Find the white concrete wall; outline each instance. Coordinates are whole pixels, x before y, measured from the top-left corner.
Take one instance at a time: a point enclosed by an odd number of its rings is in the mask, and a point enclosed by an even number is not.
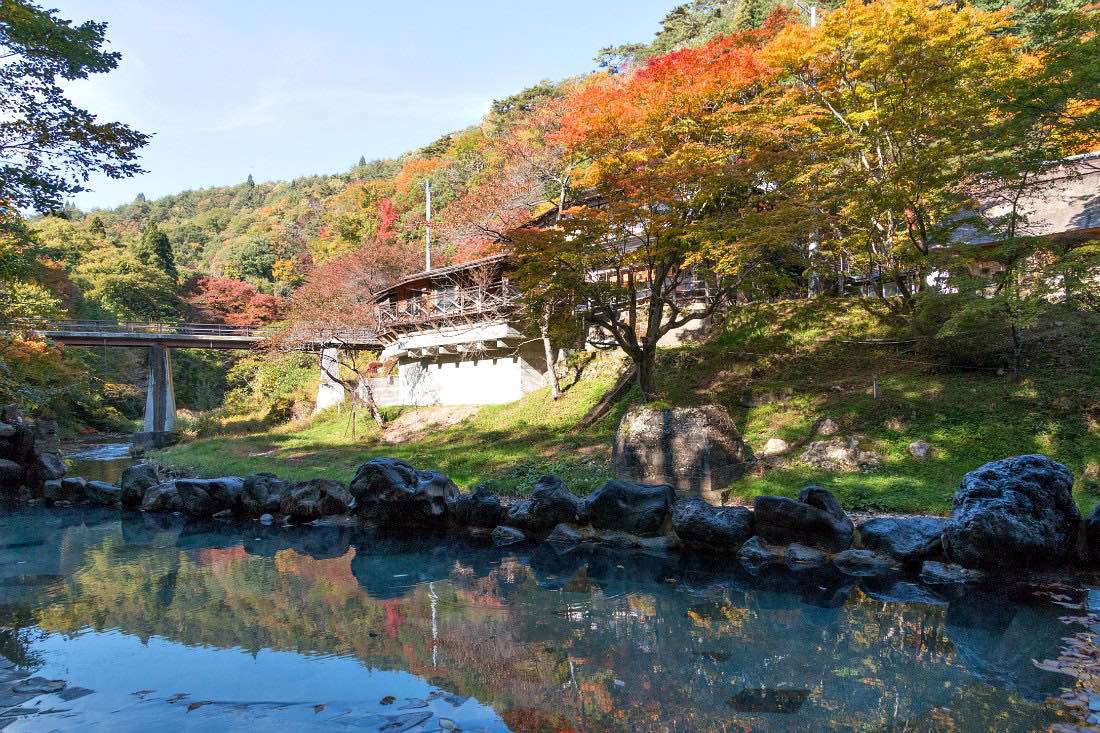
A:
[[[398,366],[402,404],[425,406],[429,405],[500,404],[518,400],[526,394],[545,385],[545,376],[530,349],[522,348],[517,352],[510,350],[499,350],[477,355],[442,355],[420,359],[402,358]]]
[[[320,359],[325,368],[319,367],[320,379],[315,404],[315,412],[319,412],[339,404],[344,400],[345,392],[343,386],[331,378],[326,372],[326,368],[333,373],[338,373],[340,367],[338,360],[338,350],[334,348],[328,348],[321,352]]]

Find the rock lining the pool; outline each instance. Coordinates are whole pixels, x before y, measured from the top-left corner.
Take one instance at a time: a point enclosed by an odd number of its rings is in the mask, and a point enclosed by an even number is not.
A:
[[[1065,466],[1041,455],[1022,455],[988,463],[964,476],[949,518],[919,516],[875,517],[856,525],[828,490],[813,485],[803,489],[797,498],[757,496],[753,508],[714,506],[695,496],[679,498],[671,486],[612,480],[583,499],[573,494],[560,478],[548,475],[540,479],[530,497],[509,503],[481,486],[471,493],[461,492],[447,476],[394,458],[375,458],[361,465],[349,485],[326,478],[294,483],[266,473],[243,477],[185,478],[152,461],[127,468],[117,486],[70,477],[45,481],[29,500],[59,505],[85,503],[107,506],[140,507],[142,511],[179,513],[192,518],[273,516],[276,522],[302,525],[344,516],[383,529],[408,532],[426,529],[463,532],[510,544],[544,542],[561,552],[577,546],[599,546],[617,549],[729,556],[752,574],[782,564],[795,571],[828,563],[840,572],[854,577],[911,575],[933,578],[937,585],[968,584],[1025,570],[1046,570],[1100,563],[1100,507],[1083,521],[1072,498],[1073,475]]]

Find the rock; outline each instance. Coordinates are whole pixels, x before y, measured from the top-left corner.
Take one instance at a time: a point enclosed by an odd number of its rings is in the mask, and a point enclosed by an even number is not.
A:
[[[918,440],[911,443],[908,447],[909,454],[914,458],[920,460],[925,460],[932,457],[933,449],[929,443],[923,440]]]
[[[862,545],[879,553],[887,555],[903,563],[917,563],[939,555],[942,551],[941,535],[946,524],[946,519],[935,517],[915,517],[884,517],[871,519],[860,525],[859,529]]]
[[[1086,464],[1080,478],[1080,487],[1082,492],[1091,496],[1095,496],[1100,495],[1100,462],[1091,461]]]
[[[84,488],[84,495],[87,501],[93,504],[101,506],[115,507],[119,505],[121,493],[119,487],[108,482],[94,480],[88,482]]]
[[[685,545],[730,551],[735,551],[754,534],[754,522],[752,512],[743,507],[716,507],[697,497],[690,497],[676,501],[672,508],[672,529]]]
[[[63,499],[62,484],[61,480],[51,480],[44,482],[42,490],[42,499],[48,504],[52,504],[60,501],[67,502],[67,500]]]
[[[72,503],[84,501],[86,497],[86,487],[88,482],[81,477],[67,477],[62,479],[55,479],[44,482],[43,487],[43,500],[48,503],[63,502]]]
[[[246,515],[251,516],[266,514],[272,514],[280,511],[281,501],[290,490],[291,486],[290,482],[280,479],[273,474],[267,473],[259,473],[246,476],[243,480],[243,487],[239,499],[240,511]]]
[[[591,494],[586,501],[588,519],[595,529],[619,530],[640,536],[646,536],[661,533],[669,521],[672,506],[676,499],[674,489],[667,484],[659,485],[637,484],[619,480],[611,480]]]
[[[721,493],[735,480],[743,475],[755,459],[742,439],[734,421],[724,409],[715,405],[686,408],[654,409],[643,405],[633,407],[626,412],[619,426],[612,453],[612,467],[618,478],[645,484],[668,484],[678,491],[702,496],[714,503],[720,503]]]
[[[988,463],[966,475],[954,497],[952,516],[944,528],[943,541],[948,558],[966,567],[1016,571],[1022,568],[1060,565],[1069,559],[1075,548],[1080,515],[1072,495],[1073,476],[1065,466],[1041,455],[1025,455]]]
[[[827,417],[818,421],[814,427],[814,434],[828,437],[835,435],[840,432],[841,429],[839,424],[831,418]]]
[[[922,565],[920,576],[922,581],[929,585],[958,585],[981,582],[984,578],[984,573],[978,570],[965,568],[956,564],[947,564],[936,561],[925,561]]]
[[[207,480],[206,490],[218,509],[228,509],[235,512],[241,511],[243,507],[244,479],[239,477],[226,476]]]
[[[777,394],[773,392],[764,391],[760,392],[747,392],[741,395],[739,402],[740,406],[747,408],[758,407],[776,403],[783,400],[783,395]]]
[[[778,456],[786,453],[789,449],[789,444],[781,438],[774,437],[768,439],[762,450],[762,455],[768,457]]]
[[[509,509],[506,520],[507,524],[537,535],[543,535],[559,523],[582,524],[586,517],[585,502],[572,494],[561,479],[552,475],[542,476],[536,484],[530,498],[516,503]]]
[[[593,542],[595,539],[595,534],[591,529],[581,528],[569,524],[561,523],[556,526],[547,537],[545,541],[556,546],[560,549]]]
[[[151,512],[172,512],[181,510],[180,499],[175,480],[169,480],[148,488],[143,495],[140,507],[142,511]]]
[[[16,489],[23,484],[25,472],[22,466],[14,461],[6,459],[0,459],[0,490],[11,491]]]
[[[384,525],[422,525],[442,523],[447,517],[448,507],[454,505],[458,496],[458,489],[448,477],[434,471],[419,471],[406,462],[391,458],[376,458],[360,466],[350,486],[350,493],[355,498],[360,516]]]
[[[807,567],[818,567],[828,562],[828,557],[825,553],[818,549],[797,543],[793,543],[788,546],[786,553],[786,560],[789,565],[793,565]]]
[[[451,520],[457,524],[462,526],[486,528],[493,528],[501,524],[507,513],[507,508],[503,506],[498,496],[492,493],[487,487],[480,485],[471,493],[462,493],[458,495],[451,510]]]
[[[45,481],[63,478],[68,470],[61,453],[45,452],[38,455],[28,468],[26,478],[28,485],[41,486]]]
[[[833,556],[833,564],[842,572],[849,576],[862,577],[876,576],[893,574],[900,570],[900,566],[893,560],[887,556],[879,555],[867,549],[848,549]]]
[[[259,521],[261,524],[270,525],[273,523],[274,519],[273,515],[269,513],[265,513],[259,516]]]
[[[798,460],[818,469],[841,472],[847,472],[859,470],[868,470],[880,464],[882,460],[880,455],[873,451],[864,451],[859,447],[859,438],[853,437],[848,438],[836,437],[828,440],[815,441],[809,444]]]
[[[761,496],[756,498],[754,504],[754,514],[756,533],[766,540],[776,544],[788,544],[794,542],[814,546],[833,552],[843,551],[851,546],[854,530],[853,524],[831,493],[819,487],[810,486],[802,490],[797,501],[785,497]]]
[[[492,531],[491,538],[494,544],[499,547],[508,546],[525,542],[527,539],[526,535],[520,530],[509,526],[498,526]]]
[[[922,585],[904,580],[888,577],[879,578],[870,577],[860,582],[864,593],[873,599],[884,602],[909,604],[916,603],[941,606],[946,605],[946,601]]]
[[[174,482],[178,500],[178,511],[182,511],[187,516],[197,518],[210,517],[220,509],[215,503],[209,492],[209,482],[201,479],[179,479]]]
[[[283,497],[280,509],[292,522],[305,523],[327,516],[348,513],[355,505],[355,498],[341,482],[329,479],[315,479],[295,484],[288,494]]]
[[[164,482],[170,478],[168,471],[160,464],[153,462],[145,462],[128,467],[123,473],[119,481],[121,502],[123,507],[134,507],[140,505],[147,490],[152,487]]]
[[[16,436],[16,427],[7,423],[0,422],[0,438],[10,438]]]
[[[738,558],[747,569],[754,572],[770,564],[782,563],[785,559],[783,548],[769,545],[758,536],[754,536],[743,544],[738,552]]]

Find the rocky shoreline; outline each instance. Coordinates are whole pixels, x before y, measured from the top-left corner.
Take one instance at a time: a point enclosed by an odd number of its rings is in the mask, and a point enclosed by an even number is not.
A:
[[[1072,498],[1072,472],[1043,455],[1025,455],[991,462],[965,475],[954,497],[952,517],[908,516],[870,517],[857,525],[829,491],[812,485],[803,489],[797,498],[758,496],[752,508],[713,505],[698,496],[680,497],[670,485],[613,480],[581,499],[557,476],[543,476],[529,498],[509,502],[481,487],[465,494],[443,473],[420,469],[395,458],[375,458],[362,464],[349,484],[325,478],[294,483],[266,473],[240,477],[193,478],[151,461],[127,468],[118,484],[67,476],[55,444],[56,432],[48,426],[0,423],[0,493],[9,498],[55,506],[85,504],[181,515],[191,519],[226,518],[254,519],[266,524],[310,525],[346,521],[398,532],[438,531],[463,533],[504,546],[543,542],[558,550],[587,547],[728,558],[753,575],[767,568],[800,571],[829,568],[852,578],[911,576],[927,586],[950,588],[1029,572],[1090,567],[1100,562],[1100,510],[1083,520]]]

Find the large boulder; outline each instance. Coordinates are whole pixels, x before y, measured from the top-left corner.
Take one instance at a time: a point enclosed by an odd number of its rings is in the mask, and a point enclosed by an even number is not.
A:
[[[941,537],[947,520],[939,517],[919,516],[912,517],[882,517],[870,519],[859,526],[859,533],[863,546],[879,553],[885,554],[903,563],[919,563],[940,555],[942,551]]]
[[[178,500],[179,511],[190,517],[197,518],[208,518],[221,509],[216,503],[211,495],[209,481],[200,479],[179,479],[174,482]]]
[[[95,480],[88,481],[84,487],[84,496],[88,502],[100,506],[115,507],[119,506],[121,493],[120,489],[117,485],[102,481]],[[62,484],[66,483],[63,479]]]
[[[833,558],[833,564],[846,575],[858,577],[867,577],[892,574],[900,570],[899,564],[890,557],[878,554],[866,549],[850,549],[836,554]]]
[[[302,523],[309,522],[326,516],[344,514],[348,513],[355,505],[355,498],[341,482],[329,479],[314,479],[296,484],[283,498],[280,506],[281,512],[293,522]]]
[[[1080,515],[1072,495],[1073,476],[1067,467],[1041,455],[1024,455],[988,463],[965,475],[953,501],[953,513],[943,532],[944,546],[950,560],[966,567],[1009,570],[1060,565],[1068,560],[1075,548]]]
[[[592,526],[598,529],[618,530],[641,536],[657,534],[664,530],[669,519],[672,506],[676,499],[674,489],[667,484],[659,485],[637,484],[619,480],[610,480],[586,499],[587,516]]]
[[[738,552],[738,558],[744,567],[752,573],[756,573],[766,566],[785,562],[785,553],[784,548],[770,545],[762,540],[759,536],[753,536],[741,546]]]
[[[66,475],[67,467],[62,456],[59,452],[44,452],[37,455],[28,467],[27,471],[26,482],[29,486],[40,487],[46,481],[60,479]]]
[[[745,507],[716,507],[698,497],[690,497],[676,501],[672,509],[672,529],[685,545],[734,552],[754,534],[754,521],[752,512]]]
[[[16,490],[22,485],[25,473],[23,466],[12,460],[4,459],[0,458],[0,491],[9,492]]]
[[[587,519],[585,502],[574,495],[560,478],[548,474],[538,480],[530,497],[514,504],[510,507],[505,524],[535,535],[544,535],[559,523],[582,524]]]
[[[499,547],[503,547],[523,543],[527,539],[524,533],[520,530],[513,527],[505,526],[498,526],[491,532],[491,539],[494,544]]]
[[[454,504],[458,496],[458,489],[448,477],[435,471],[420,471],[404,461],[392,458],[375,458],[360,466],[350,485],[350,492],[357,502],[359,515],[383,525],[418,525],[442,523],[447,517],[449,507]]]
[[[473,493],[460,493],[455,500],[450,512],[450,518],[456,525],[491,529],[501,524],[507,514],[507,508],[501,503],[500,499],[485,486],[478,486]]]
[[[773,496],[760,496],[755,499],[754,506],[755,531],[762,539],[775,544],[801,543],[834,552],[846,550],[851,546],[854,533],[854,525],[831,493],[821,487],[809,486],[801,491],[797,500]]]
[[[227,476],[206,480],[206,489],[218,510],[228,509],[234,512],[242,511],[244,488],[244,479],[240,477]]]
[[[741,477],[755,460],[751,451],[742,439],[736,425],[726,410],[716,405],[680,408],[656,409],[642,405],[631,408],[623,417],[613,446],[612,467],[618,477],[625,480],[648,484],[668,484],[680,492],[698,495],[714,503],[721,503],[721,493],[735,480]]]
[[[141,504],[147,490],[152,487],[162,483],[171,478],[170,473],[163,465],[153,462],[145,462],[130,466],[123,473],[119,481],[121,502],[124,507],[135,507]]]
[[[141,510],[147,512],[173,512],[181,510],[181,503],[175,480],[169,480],[150,487],[144,493],[140,506]]]
[[[240,511],[249,516],[259,516],[263,514],[273,514],[279,512],[282,500],[290,490],[291,486],[290,482],[279,478],[269,473],[260,473],[247,476],[243,480],[243,490],[239,498]]]

